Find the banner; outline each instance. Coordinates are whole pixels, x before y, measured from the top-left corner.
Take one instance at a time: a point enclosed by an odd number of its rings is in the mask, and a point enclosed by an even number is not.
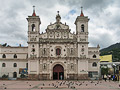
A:
[[[19,68],[19,74],[28,74],[28,69],[26,68]]]

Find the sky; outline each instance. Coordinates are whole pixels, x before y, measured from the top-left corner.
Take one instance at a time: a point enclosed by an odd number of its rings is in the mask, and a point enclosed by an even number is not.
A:
[[[81,11],[81,7],[82,5],[83,9],[84,16],[88,16],[89,20],[88,28],[89,34],[89,46],[91,47],[95,47],[99,44],[101,48],[105,48],[112,44],[119,43],[120,41],[120,0],[0,0],[0,23],[1,21],[0,28],[0,44],[2,44],[6,43],[11,46],[17,46],[20,44],[22,44],[22,46],[27,46],[27,39],[28,33],[27,35],[28,27],[28,23],[26,19],[27,17],[32,15],[33,11],[33,6],[35,6],[35,9],[36,15],[40,17],[41,21],[40,29],[40,33],[45,32],[45,30],[50,23],[54,23],[55,22],[55,18],[57,14],[57,11],[59,11],[61,16],[61,22],[67,24],[71,30],[72,33],[77,31],[74,23],[76,18],[80,15]]]

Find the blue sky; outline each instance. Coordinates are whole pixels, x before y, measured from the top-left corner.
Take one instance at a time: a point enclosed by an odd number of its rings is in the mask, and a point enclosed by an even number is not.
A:
[[[69,12],[72,16],[73,15],[76,13],[76,9],[75,11],[74,9]]]

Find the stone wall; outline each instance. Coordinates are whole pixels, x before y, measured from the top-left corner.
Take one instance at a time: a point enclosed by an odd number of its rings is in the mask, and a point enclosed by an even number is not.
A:
[[[78,80],[88,80],[89,79],[88,74],[79,74],[78,76]]]
[[[28,79],[33,80],[39,80],[39,75],[35,74],[29,74],[28,77]]]
[[[40,74],[39,77],[40,80],[50,80],[50,74]]]

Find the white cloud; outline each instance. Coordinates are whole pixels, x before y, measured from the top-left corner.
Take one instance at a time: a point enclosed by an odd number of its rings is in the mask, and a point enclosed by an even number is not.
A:
[[[98,44],[100,44],[102,48],[112,44],[115,43],[119,42],[120,34],[119,30],[120,28],[120,22],[119,24],[120,18],[120,5],[119,7],[120,1],[110,0],[65,0],[23,0],[0,0],[1,1],[0,6],[0,12],[1,10],[0,17],[1,17],[0,20],[1,24],[0,25],[0,39],[1,37],[0,43],[3,44],[3,43],[7,43],[11,45],[16,45],[20,43],[23,45],[27,45],[27,28],[28,28],[26,19],[28,15],[32,15],[32,6],[35,5],[36,7],[36,14],[39,15],[42,23],[41,25],[40,32],[45,32],[45,30],[50,23],[50,22],[54,23],[57,12],[58,11],[60,11],[61,19],[61,20],[64,24],[65,22],[70,26],[71,32],[75,32],[76,30],[75,25],[74,23],[77,16],[80,15],[80,8],[81,6],[85,7],[83,9],[84,15],[89,17],[90,18],[89,25],[89,38],[90,46],[95,46]],[[74,10],[76,11],[72,14],[71,15],[70,11]]]

